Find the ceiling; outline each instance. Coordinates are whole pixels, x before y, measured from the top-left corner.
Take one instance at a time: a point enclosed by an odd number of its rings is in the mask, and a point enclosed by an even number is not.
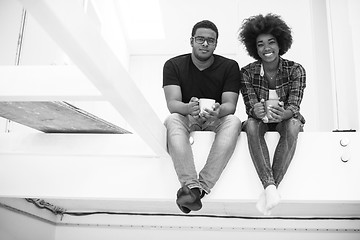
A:
[[[205,19],[213,21],[217,26],[219,30],[219,43],[217,51],[223,54],[235,54],[238,45],[236,34],[240,24],[238,17],[238,12],[239,0],[229,0],[222,2],[215,0],[209,0],[205,2],[186,0],[179,1],[175,0],[153,0],[160,9],[156,8],[148,11],[143,11],[143,7],[150,0],[133,0],[137,8],[127,5],[125,0],[113,0],[116,7],[116,13],[124,29],[131,29],[143,33],[137,34],[137,39],[132,38],[129,31],[125,32],[128,42],[128,48],[131,55],[164,54],[168,54],[172,55],[189,51],[189,40],[192,28],[195,23]],[[100,17],[109,16],[108,6],[104,6],[109,2],[102,2],[94,0],[94,5]],[[149,29],[156,31],[156,25],[150,20],[155,19],[162,19],[161,27],[163,27],[164,35],[159,34],[159,38],[154,39],[154,36],[149,36]],[[129,21],[121,17],[123,9],[126,8],[125,12],[129,12],[126,17],[132,19]],[[154,16],[154,13],[158,13],[158,9],[161,16]]]

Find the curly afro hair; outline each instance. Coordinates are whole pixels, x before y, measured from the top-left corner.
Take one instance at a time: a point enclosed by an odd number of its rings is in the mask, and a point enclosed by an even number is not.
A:
[[[265,16],[259,15],[253,16],[244,20],[240,29],[238,38],[240,42],[244,44],[247,51],[249,55],[257,60],[261,59],[257,52],[256,38],[261,34],[269,34],[273,35],[276,39],[280,48],[279,53],[280,56],[286,53],[290,48],[292,44],[292,39],[291,30],[286,23],[282,20],[280,16],[270,13]]]

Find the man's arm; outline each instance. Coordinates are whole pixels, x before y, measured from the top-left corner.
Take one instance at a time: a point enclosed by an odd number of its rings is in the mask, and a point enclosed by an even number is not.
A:
[[[169,108],[170,113],[177,113],[181,114],[185,116],[189,114],[193,115],[194,116],[199,114],[200,112],[198,101],[198,99],[194,97],[191,99],[189,103],[183,103],[182,100],[182,95],[180,86],[174,85],[168,85],[163,87],[167,104],[168,110]]]
[[[239,94],[234,92],[224,92],[222,95],[222,104],[220,105],[220,109],[218,117],[219,118],[223,117],[230,114],[234,114],[235,113],[238,100]]]

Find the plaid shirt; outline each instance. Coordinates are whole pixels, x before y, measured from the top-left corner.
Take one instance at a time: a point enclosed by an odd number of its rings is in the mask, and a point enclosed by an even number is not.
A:
[[[293,118],[298,118],[303,123],[305,123],[305,119],[300,113],[300,104],[302,100],[304,90],[306,86],[306,76],[305,69],[300,64],[281,58],[280,59],[279,66],[276,77],[276,92],[282,102],[284,102],[284,108],[293,111]],[[251,63],[241,69],[242,78],[241,79],[241,91],[246,108],[246,113],[251,117],[255,118],[253,111],[254,105],[262,99],[267,100],[269,96],[269,89],[268,82],[264,75],[263,67],[261,61],[258,61]]]

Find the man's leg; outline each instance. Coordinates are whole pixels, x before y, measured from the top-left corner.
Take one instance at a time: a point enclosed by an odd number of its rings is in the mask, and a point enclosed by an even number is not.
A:
[[[239,134],[241,130],[241,121],[234,115],[229,115],[219,119],[221,120],[213,125],[211,124],[204,130],[210,130],[216,133],[215,139],[213,143],[208,157],[205,165],[199,174],[199,180],[202,187],[206,193],[210,193],[211,189],[213,188],[227,164],[233,153],[236,146],[237,141]]]
[[[165,121],[165,125],[167,129],[167,141],[169,153],[173,161],[174,167],[182,187],[178,190],[176,202],[182,212],[188,213],[192,210],[198,210],[202,207],[200,199],[196,195],[196,189],[192,190],[188,188],[198,188],[200,191],[200,185],[198,180],[192,151],[189,139],[190,132],[194,126],[190,126],[191,124],[188,117],[175,113],[170,115]]]
[[[198,184],[197,173],[195,167],[193,155],[189,139],[190,130],[188,118],[176,113],[171,115],[165,120],[165,125],[167,129],[167,143],[168,151],[172,159],[174,166],[176,172],[179,180],[182,186],[194,184]]]

